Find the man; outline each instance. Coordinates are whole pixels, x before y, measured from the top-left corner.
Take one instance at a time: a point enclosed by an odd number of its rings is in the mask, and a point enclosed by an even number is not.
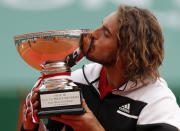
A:
[[[45,128],[51,131],[61,130],[63,127],[67,131],[75,130],[76,131],[176,131],[180,129],[180,109],[173,94],[167,86],[166,82],[160,76],[158,69],[162,63],[164,55],[163,38],[162,32],[157,20],[148,10],[135,7],[125,6],[120,6],[118,11],[112,13],[103,20],[102,26],[98,28],[91,34],[86,34],[82,35],[80,45],[81,43],[81,49],[84,55],[90,60],[97,62],[84,66],[83,68],[72,73],[72,78],[82,90],[84,99],[82,100],[86,113],[82,115],[62,115],[59,117],[51,117],[48,122]],[[38,130],[38,128],[42,128],[41,124],[39,125],[32,123],[31,111],[30,109],[24,113],[25,118],[22,130]],[[38,92],[35,89],[32,100],[34,107],[34,111],[37,112],[38,101],[36,101]]]

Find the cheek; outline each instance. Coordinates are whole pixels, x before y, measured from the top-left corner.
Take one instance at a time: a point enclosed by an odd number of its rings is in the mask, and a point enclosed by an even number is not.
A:
[[[95,45],[95,48],[93,52],[92,53],[93,55],[98,56],[100,57],[98,58],[109,58],[109,56],[114,57],[115,57],[117,52],[117,48],[115,44],[114,46],[114,43],[107,43],[103,42],[105,43],[99,45]]]
[[[109,52],[113,51],[116,51],[117,49],[117,45],[116,41],[115,41],[111,39],[103,39],[99,41],[94,43],[96,49],[100,51],[102,53],[105,51],[111,51]]]

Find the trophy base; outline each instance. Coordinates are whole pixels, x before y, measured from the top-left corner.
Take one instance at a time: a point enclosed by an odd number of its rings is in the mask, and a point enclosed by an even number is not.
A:
[[[82,94],[80,89],[78,88],[76,89],[65,90],[49,91],[40,91],[39,94],[39,100],[40,104],[38,110],[37,116],[39,119],[42,118],[47,118],[51,116],[60,116],[61,114],[70,115],[77,115],[85,113],[85,111],[82,105]]]
[[[37,115],[37,116],[39,119],[43,118],[47,118],[51,116],[60,116],[61,114],[68,115],[79,115],[85,113],[85,111],[83,107],[81,108],[68,109],[60,110],[55,110],[43,111],[39,111]]]

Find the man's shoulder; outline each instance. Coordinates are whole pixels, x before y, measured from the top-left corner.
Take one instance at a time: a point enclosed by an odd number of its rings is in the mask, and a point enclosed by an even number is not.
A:
[[[179,130],[180,128],[180,117],[179,119],[180,113],[180,109],[176,101],[175,95],[172,92],[168,87],[167,83],[166,82],[163,78],[159,78],[156,82],[149,84],[146,86],[142,88],[138,89],[133,92],[129,93],[127,96],[133,99],[135,99],[147,103],[147,105],[142,110],[138,119],[138,125],[143,125],[152,124],[163,123],[171,125],[177,127]]]
[[[154,101],[161,99],[165,97],[167,98],[167,97],[172,99],[176,101],[176,99],[174,95],[170,89],[169,89],[167,84],[165,80],[162,78],[160,78],[155,81],[155,82],[147,84],[147,85],[132,92],[127,95],[129,97],[133,97],[131,98],[136,99],[141,101],[145,101],[147,103],[152,103]]]
[[[97,63],[91,63],[89,64],[83,65],[83,67],[72,72],[71,75],[73,81],[76,82],[84,84],[88,84],[88,82],[91,82],[99,77],[100,72],[102,68],[102,65],[101,65]]]

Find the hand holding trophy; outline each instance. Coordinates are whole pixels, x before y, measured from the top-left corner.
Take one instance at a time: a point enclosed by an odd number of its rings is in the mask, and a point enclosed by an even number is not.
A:
[[[81,29],[79,30],[67,30],[51,31],[34,33],[19,35],[14,37],[15,43],[17,50],[24,61],[34,68],[40,71],[42,75],[36,82],[33,88],[37,88],[40,90],[38,94],[39,100],[39,104],[37,116],[33,114],[32,115],[37,123],[38,118],[42,118],[56,115],[65,114],[82,114],[84,111],[82,104],[81,98],[82,96],[81,91],[73,82],[71,78],[71,67],[78,61],[83,57],[80,52],[79,45],[80,35],[83,33],[89,33],[92,31],[89,29]],[[27,96],[27,101],[32,96],[32,92]],[[31,104],[32,109],[33,111],[32,102]]]

